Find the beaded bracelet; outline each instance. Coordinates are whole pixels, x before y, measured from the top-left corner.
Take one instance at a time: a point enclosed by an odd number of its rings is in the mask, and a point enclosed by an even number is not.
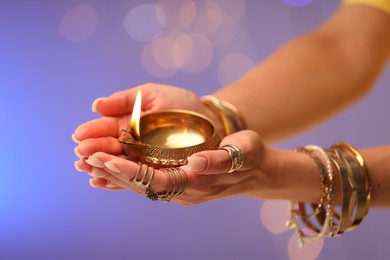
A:
[[[332,149],[327,152],[340,177],[340,181],[341,191],[340,193],[341,197],[341,213],[336,215],[333,221],[335,227],[333,235],[336,236],[343,234],[351,225],[352,221],[350,221],[350,210],[355,204],[356,200],[356,196],[354,196],[356,190],[356,186],[351,178],[350,174],[350,168],[348,164],[344,161],[342,156],[337,149]]]
[[[310,151],[314,151],[319,153],[325,166],[326,171],[328,180],[328,186],[323,189],[326,191],[321,201],[327,200],[325,219],[322,226],[321,230],[316,231],[316,235],[311,236],[303,232],[298,225],[297,221],[297,217],[300,217],[306,223],[309,217],[304,214],[299,208],[295,209],[296,201],[289,201],[288,205],[290,214],[290,218],[285,225],[290,229],[294,229],[298,237],[298,245],[301,249],[304,245],[304,242],[313,242],[321,239],[327,235],[328,229],[331,230],[333,229],[333,220],[332,222],[334,212],[333,201],[334,192],[333,191],[333,170],[330,159],[327,154],[323,149],[318,146],[312,145],[308,145],[304,147]]]
[[[313,160],[317,166],[318,172],[320,173],[322,189],[321,187],[321,196],[320,201],[315,207],[315,204],[312,204],[313,208],[313,213],[309,215],[304,214],[306,215],[305,219],[314,216],[318,215],[322,210],[327,191],[326,183],[327,175],[326,177],[325,167],[320,158],[316,155],[314,150],[310,150],[305,148],[306,147],[300,147],[293,149],[293,151],[298,152],[303,152],[309,155],[312,160],[313,158]],[[302,206],[304,206],[302,202],[299,202],[299,206],[302,211],[306,209]],[[316,228],[311,228],[314,229]]]

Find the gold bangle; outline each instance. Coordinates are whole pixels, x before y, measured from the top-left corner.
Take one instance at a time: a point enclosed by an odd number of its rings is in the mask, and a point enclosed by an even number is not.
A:
[[[235,106],[228,102],[220,100],[212,95],[208,95],[201,98],[202,102],[216,113],[220,118],[224,128],[224,134],[229,135],[235,132],[245,129],[246,127],[244,120],[239,111]]]
[[[202,103],[206,105],[208,107],[215,113],[217,114],[222,123],[224,131],[224,136],[230,135],[231,130],[230,129],[227,117],[226,116],[223,112],[221,107],[218,102],[215,102],[213,96],[204,96],[206,97],[202,97]]]
[[[305,146],[305,148],[297,148],[296,151],[302,151],[308,153],[314,160],[317,165],[321,175],[322,183],[322,197],[319,204],[310,203],[313,209],[313,214],[307,214],[306,203],[302,202],[289,201],[289,205],[290,218],[285,225],[290,229],[294,229],[298,237],[298,243],[301,248],[305,241],[312,242],[328,235],[330,237],[337,236],[354,229],[358,226],[365,217],[369,208],[371,189],[371,185],[368,171],[363,158],[360,154],[354,147],[347,143],[337,143],[325,151],[320,147],[312,145]],[[337,213],[333,204],[334,190],[333,186],[334,180],[334,175],[333,171],[338,173],[340,177],[341,193],[341,210],[340,214]],[[313,237],[304,233],[298,226],[297,218],[300,218],[302,223],[316,233]],[[317,217],[318,224],[315,225],[311,217]],[[314,153],[318,153],[316,158]],[[321,228],[317,227],[320,224]]]
[[[350,144],[345,142],[340,142],[342,143],[338,143],[335,145],[340,145],[344,147],[350,151],[352,153],[359,164],[363,171],[365,186],[365,187],[367,191],[367,198],[366,196],[367,202],[366,213],[368,212],[371,199],[371,181],[370,179],[368,170],[363,157],[361,155],[357,149]]]
[[[347,143],[338,143],[331,147],[340,149],[345,161],[351,169],[351,176],[356,184],[357,194],[357,201],[356,210],[351,228],[352,229],[356,228],[366,216],[368,212],[370,203],[371,185],[370,180],[366,166],[363,158],[360,154],[354,147]]]
[[[334,222],[334,226],[338,226],[336,227],[334,232],[334,236],[340,235],[351,228],[353,221],[351,219],[351,215],[353,211],[353,207],[355,207],[357,198],[356,197],[351,195],[356,189],[355,187],[351,187],[351,185],[354,185],[354,181],[350,175],[350,170],[340,154],[336,148],[328,150],[329,159],[330,158],[336,168],[338,172],[340,177],[341,195],[341,212],[339,216],[335,214],[335,216],[338,216],[338,222],[336,225]]]

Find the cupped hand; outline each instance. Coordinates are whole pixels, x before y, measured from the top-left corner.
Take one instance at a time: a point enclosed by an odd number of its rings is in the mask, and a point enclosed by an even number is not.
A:
[[[75,153],[80,159],[78,165],[81,167],[84,163],[84,159],[96,152],[103,152],[109,154],[118,156],[123,154],[123,150],[117,139],[121,134],[120,128],[126,129],[129,123],[137,92],[140,88],[142,95],[142,112],[154,111],[164,109],[183,109],[190,110],[204,114],[211,118],[215,117],[201,101],[195,93],[182,88],[149,83],[138,87],[115,93],[108,97],[99,98],[94,101],[92,107],[93,111],[99,113],[103,117],[81,124],[76,130],[72,137],[78,145],[75,149]]]
[[[185,205],[191,205],[228,197],[239,196],[264,197],[266,193],[266,187],[272,186],[268,183],[272,179],[265,168],[264,160],[272,150],[264,145],[256,133],[249,130],[244,130],[226,137],[221,141],[221,146],[228,144],[233,144],[239,148],[243,152],[244,160],[242,167],[236,171],[231,173],[226,173],[230,168],[232,163],[229,154],[226,150],[221,149],[196,153],[189,157],[188,164],[182,167],[186,173],[188,184],[183,195],[171,198],[173,201]],[[92,178],[90,182],[92,186],[110,190],[131,190],[141,194],[145,194],[145,190],[135,187],[132,183],[137,171],[139,164],[135,162],[106,153],[102,152],[97,152],[89,157],[82,166],[82,170],[89,172]],[[167,175],[164,171],[156,170],[149,187],[155,192],[160,193],[166,191],[171,184],[172,180]]]

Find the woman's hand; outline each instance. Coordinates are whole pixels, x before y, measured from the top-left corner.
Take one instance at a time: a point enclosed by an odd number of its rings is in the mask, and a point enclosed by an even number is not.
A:
[[[188,164],[182,167],[186,172],[188,184],[182,196],[174,196],[172,200],[185,205],[190,205],[223,198],[237,196],[249,196],[264,199],[288,199],[318,201],[320,185],[316,171],[316,166],[308,156],[290,151],[276,150],[264,145],[258,134],[250,130],[246,130],[235,133],[224,138],[219,146],[234,145],[240,149],[244,156],[243,165],[233,173],[227,173],[232,166],[232,160],[227,150],[205,151],[195,154],[188,158]],[[118,190],[129,189],[145,195],[145,190],[135,186],[133,180],[139,167],[138,163],[129,160],[117,139],[121,134],[120,128],[127,128],[130,120],[133,106],[138,88],[116,93],[107,98],[99,98],[93,103],[92,110],[100,113],[103,117],[85,123],[79,126],[72,137],[78,144],[74,151],[80,159],[74,163],[77,170],[86,172],[92,176],[90,185],[110,190]],[[214,123],[218,122],[218,116],[208,109],[194,93],[181,88],[152,84],[140,85],[143,98],[142,109],[145,112],[163,109],[186,109],[205,114],[214,120]],[[170,190],[173,180],[166,171],[156,170],[149,187],[156,195]],[[151,175],[148,169],[147,176]]]
[[[92,120],[81,125],[76,129],[72,138],[78,145],[75,149],[75,154],[81,159],[75,164],[78,169],[85,163],[85,159],[97,152],[103,152],[111,155],[120,156],[124,153],[121,145],[116,140],[121,134],[120,128],[127,128],[131,118],[131,114],[138,89],[140,89],[142,94],[142,112],[154,111],[164,109],[183,109],[195,111],[208,116],[212,119],[215,117],[201,101],[195,93],[181,88],[155,84],[146,84],[138,87],[115,93],[109,97],[96,99],[92,106],[92,110],[102,115],[102,118]]]
[[[272,187],[272,177],[266,168],[265,158],[267,157],[267,153],[272,153],[272,149],[266,147],[261,141],[258,135],[252,131],[246,130],[231,135],[224,138],[220,145],[235,144],[243,153],[244,159],[242,167],[236,171],[231,173],[227,173],[232,164],[228,151],[222,149],[210,151],[205,151],[197,153],[189,157],[188,164],[181,168],[185,170],[188,183],[183,195],[171,198],[173,201],[185,205],[191,205],[223,198],[237,196],[266,197],[268,188]],[[81,170],[88,172],[93,177],[90,182],[92,186],[110,190],[122,190],[126,189],[134,191],[141,194],[145,194],[145,190],[134,185],[131,181],[134,179],[139,167],[138,163],[103,152],[97,152],[89,157],[84,164],[80,165]],[[172,180],[164,171],[156,170],[150,183],[150,189],[156,193],[164,193],[172,184]],[[148,172],[146,180],[151,176]]]

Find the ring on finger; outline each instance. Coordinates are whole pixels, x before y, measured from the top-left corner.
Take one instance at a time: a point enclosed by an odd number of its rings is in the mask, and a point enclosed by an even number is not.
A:
[[[186,173],[183,169],[179,168],[165,168],[160,170],[166,174],[168,181],[168,187],[166,191],[164,192],[155,192],[149,187],[147,188],[146,193],[147,197],[153,201],[155,201],[159,199],[165,202],[169,202],[174,196],[180,196],[184,194],[186,189],[188,185],[188,182]]]
[[[244,155],[241,149],[240,149],[236,146],[232,144],[228,144],[219,148],[220,150],[224,150],[228,151],[231,162],[231,168],[226,172],[228,173],[232,173],[240,169],[243,165],[244,159]]]
[[[135,176],[130,182],[132,184],[139,188],[144,189],[148,189],[152,180],[154,176],[155,170],[153,167],[149,167],[148,165],[139,163]],[[139,179],[140,177],[140,181]]]

